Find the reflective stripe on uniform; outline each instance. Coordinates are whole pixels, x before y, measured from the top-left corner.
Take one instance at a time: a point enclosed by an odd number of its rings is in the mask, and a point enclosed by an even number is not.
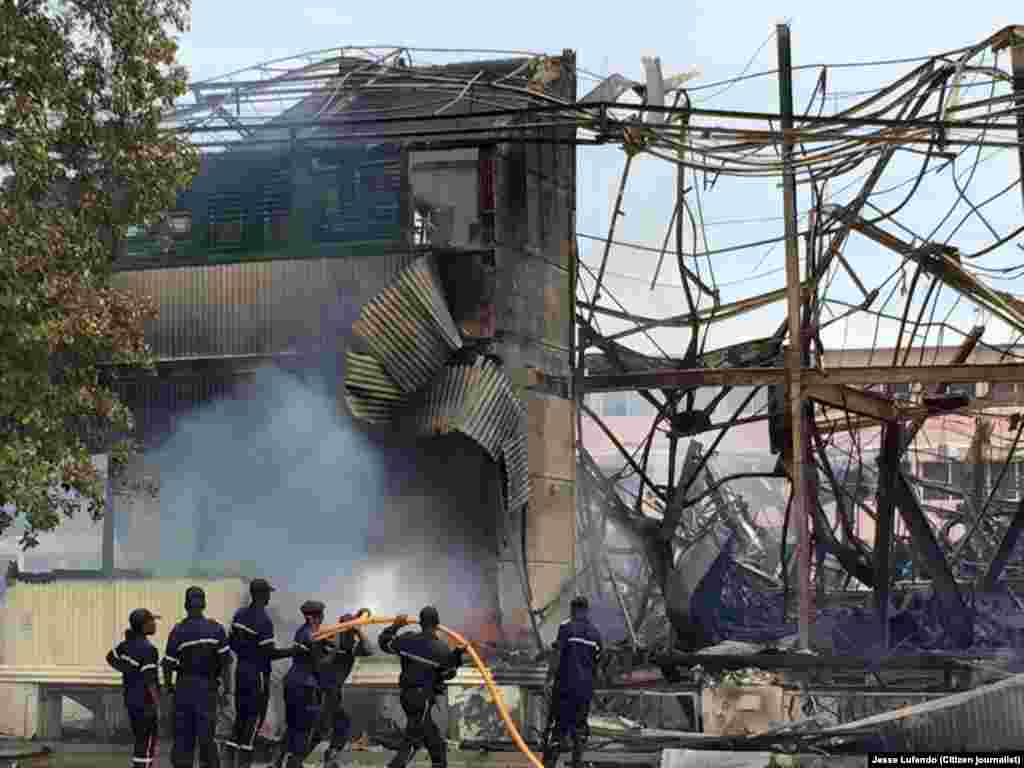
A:
[[[273,637],[259,641],[259,646],[272,645],[274,644],[275,640]]]
[[[179,652],[189,647],[200,645],[216,645],[220,643],[220,640],[216,638],[200,638],[202,639],[193,640],[181,643],[178,647]]]
[[[409,658],[432,667],[440,667],[441,664],[433,660],[416,655],[406,651],[399,651],[399,655]]]
[[[151,669],[153,670],[157,669],[157,665],[150,663],[152,664],[147,664],[142,666],[140,670],[140,672],[145,672]]]
[[[253,635],[259,634],[254,630],[247,626],[239,622],[233,622],[232,626]]]
[[[595,649],[599,648],[598,643],[578,637],[568,637],[568,642],[578,643],[586,645]]]

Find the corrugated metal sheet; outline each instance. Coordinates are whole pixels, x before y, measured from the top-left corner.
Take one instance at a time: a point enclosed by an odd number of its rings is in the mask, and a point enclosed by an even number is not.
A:
[[[123,272],[114,275],[114,286],[154,298],[160,314],[146,328],[147,339],[158,359],[282,353],[298,341],[338,332],[331,322],[332,311],[344,314],[346,305],[359,306],[385,286],[413,257],[408,252],[390,252],[371,258],[321,258]]]
[[[365,343],[386,371],[405,392],[415,392],[430,382],[452,353],[462,347],[461,336],[451,316],[443,291],[434,258],[428,255],[401,271],[396,280],[364,306],[357,321],[353,325],[353,334]]]
[[[354,416],[370,423],[412,422],[420,436],[435,436],[459,432],[478,443],[494,461],[502,462],[506,475],[506,504],[510,512],[519,509],[529,498],[526,414],[500,364],[480,355],[470,362],[449,364],[450,358],[463,347],[462,338],[452,318],[433,256],[427,255],[402,271],[394,282],[367,303],[353,327],[354,334],[372,352],[368,355],[348,351],[346,357],[345,398]],[[406,411],[412,393],[420,393],[412,401],[411,410]]]
[[[475,441],[488,453],[492,460],[497,460],[504,445],[512,436],[519,421],[520,408],[507,377],[499,367],[481,356],[474,363],[447,366],[434,380],[416,408],[413,418],[418,433],[425,436],[443,435],[458,431]]]
[[[209,617],[226,624],[245,600],[246,587],[241,579],[209,580],[132,579],[109,581],[97,579],[55,581],[43,584],[15,583],[7,588],[0,624],[4,665],[22,667],[62,666],[88,668],[104,668],[106,651],[122,640],[130,610],[144,606],[161,616],[153,642],[162,650],[173,625],[184,617],[183,601],[185,589],[194,584],[206,590]]]
[[[516,512],[530,501],[531,486],[529,476],[527,445],[528,441],[527,427],[528,421],[525,409],[520,405],[516,426],[511,437],[507,440],[502,448],[502,461],[505,469],[506,485],[506,504],[509,512]]]
[[[346,357],[345,400],[355,417],[367,422],[376,424],[391,423],[397,410],[407,404],[407,399],[401,389],[387,373],[383,366],[371,355],[363,355],[348,351]]]
[[[205,375],[197,376],[167,378],[147,377],[116,382],[115,389],[124,402],[131,408],[135,422],[135,438],[152,445],[173,433],[179,419],[185,417],[196,407],[231,395],[239,382],[222,376]]]
[[[891,751],[956,753],[961,752],[1000,752],[1024,750],[1024,675],[1016,675],[1003,681],[915,706],[902,708],[885,714],[852,722],[830,729],[838,734],[847,731],[877,731],[882,741],[881,748]]]

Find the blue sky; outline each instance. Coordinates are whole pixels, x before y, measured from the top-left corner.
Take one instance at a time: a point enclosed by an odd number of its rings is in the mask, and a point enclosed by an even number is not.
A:
[[[693,86],[776,67],[776,45],[771,36],[777,21],[790,20],[795,65],[905,58],[949,50],[981,40],[1006,25],[1024,20],[1017,3],[999,0],[971,13],[963,6],[868,1],[842,6],[802,1],[773,4],[740,3],[609,6],[568,2],[539,5],[442,2],[419,4],[244,3],[239,0],[196,1],[191,31],[181,40],[180,58],[195,80],[205,80],[267,60],[335,46],[396,44],[419,48],[525,50],[558,54],[563,48],[574,48],[580,68],[596,74],[618,73],[642,80],[641,55],[659,55],[666,76],[697,66],[703,73]],[[726,179],[702,198],[709,248],[720,248],[781,235],[781,192],[770,183]],[[614,247],[608,266],[608,287],[629,311],[653,316],[683,312],[686,308],[673,258],[668,258],[655,291],[648,288],[658,255]],[[616,239],[659,247],[671,212],[675,170],[669,163],[645,157],[634,166]],[[605,234],[624,157],[616,148],[579,149],[578,232],[597,235]],[[702,269],[713,269],[725,302],[783,287],[783,247],[758,248],[705,260]],[[777,81],[768,77],[728,88],[700,92],[706,107],[777,111]],[[947,171],[925,181],[907,212],[915,231],[927,231],[943,217],[956,196]],[[830,70],[828,111],[853,103],[841,96],[889,83],[914,66]],[[1013,151],[982,151],[982,163],[972,180],[971,197],[982,199],[1015,179],[1020,171]],[[784,315],[783,303],[715,327],[708,348],[770,333]],[[876,323],[866,315],[833,325],[825,336],[827,346],[871,346]],[[869,283],[896,264],[876,246],[854,239],[846,254]],[[1023,213],[1018,189],[985,210],[1000,233],[1019,225]],[[979,318],[947,290],[939,299],[937,319],[952,309],[951,323],[966,329]],[[967,253],[992,241],[981,223],[973,220],[961,230],[956,241]],[[799,75],[794,85],[797,109],[804,107],[819,73],[812,69]],[[892,164],[885,181],[893,185],[915,175],[918,163],[903,158]],[[685,347],[686,332],[663,330],[652,336],[671,355]],[[986,260],[988,267],[1021,262],[1022,253],[1012,243]],[[595,268],[601,257],[601,243],[582,238],[579,249],[583,262]],[[857,302],[853,285],[839,277],[829,292],[834,297]],[[1003,343],[1011,337],[1008,327],[990,320],[986,341]],[[894,323],[881,323],[879,344],[892,339]],[[1002,290],[1024,293],[1019,281],[996,284]],[[651,341],[636,336],[635,347],[654,352]],[[867,171],[863,166],[835,185],[839,187]],[[601,329],[611,332],[624,327],[605,320]],[[898,191],[881,202],[896,204],[901,196]],[[580,95],[596,81],[581,79]],[[943,343],[957,344],[957,336],[945,333]],[[960,163],[956,172],[969,173],[971,167]]]

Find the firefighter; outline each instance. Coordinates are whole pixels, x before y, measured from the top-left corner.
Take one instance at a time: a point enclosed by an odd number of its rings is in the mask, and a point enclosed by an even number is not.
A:
[[[174,768],[192,768],[197,746],[201,765],[207,768],[220,768],[215,739],[217,705],[220,684],[227,675],[230,662],[228,638],[224,628],[220,623],[205,617],[206,597],[202,588],[193,586],[186,590],[185,603],[187,617],[173,628],[168,640],[163,665],[167,690],[174,695],[174,742],[171,761]]]
[[[343,687],[353,668],[356,658],[371,656],[369,644],[361,627],[357,627],[338,636],[335,641],[327,640],[319,644],[321,704],[320,716],[306,752],[306,757],[323,741],[329,739],[329,745],[323,760],[324,768],[338,768],[338,757],[350,739],[351,719],[343,705]],[[347,614],[339,617],[338,623],[348,622],[369,611],[362,608],[357,614]]]
[[[588,600],[582,596],[575,596],[570,604],[571,618],[560,626],[556,643],[558,666],[554,688],[554,700],[557,738],[551,739],[543,761],[547,768],[554,768],[560,753],[571,742],[573,768],[581,768],[583,751],[589,735],[588,716],[594,688],[594,670],[602,648],[601,635],[588,618]]]
[[[125,633],[125,639],[115,648],[109,651],[106,658],[108,664],[122,674],[125,702],[129,715],[134,741],[132,766],[150,766],[154,761],[160,715],[160,698],[158,672],[158,651],[148,638],[156,633],[156,620],[160,618],[146,609],[136,609],[129,614],[129,628]]]
[[[401,672],[399,681],[401,705],[407,719],[403,744],[388,765],[391,768],[405,768],[419,747],[425,745],[430,756],[433,768],[447,768],[447,745],[431,715],[436,696],[443,693],[445,681],[453,678],[462,662],[463,648],[450,649],[438,636],[439,617],[436,608],[427,605],[420,612],[420,632],[397,636],[398,630],[410,622],[406,615],[398,616],[393,624],[381,633],[379,643],[382,651],[400,656]]]
[[[284,680],[284,693],[287,729],[284,750],[276,764],[278,768],[301,768],[302,760],[306,756],[311,732],[317,720],[319,706],[320,672],[320,656],[321,644],[313,642],[312,637],[322,624],[325,607],[320,601],[306,601],[300,608],[305,623],[295,632],[294,643],[295,651],[292,664]]]
[[[271,662],[277,660],[294,656],[294,649],[276,649],[275,644],[275,631],[267,610],[273,588],[265,579],[254,579],[250,585],[251,604],[235,612],[229,634],[229,644],[237,659],[235,674],[235,703],[236,715],[231,739],[225,742],[228,752],[229,761],[235,756],[235,768],[250,768],[252,761],[256,736],[266,717],[269,701]]]

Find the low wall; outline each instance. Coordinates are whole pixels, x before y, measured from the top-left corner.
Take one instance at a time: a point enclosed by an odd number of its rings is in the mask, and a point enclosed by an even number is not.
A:
[[[120,725],[120,707],[117,701],[121,681],[120,675],[110,668],[98,667],[45,666],[23,667],[0,665],[0,733],[23,738],[60,739],[59,705],[51,699],[62,693],[83,701],[99,701],[102,693],[114,694],[103,697],[102,729],[112,730]],[[451,739],[479,739],[502,738],[504,729],[481,675],[475,668],[463,667],[449,684],[446,705],[441,713]],[[400,666],[393,657],[379,655],[358,660],[349,681],[351,699],[365,699],[365,693],[376,692],[374,707],[352,707],[356,730],[369,728],[389,719],[398,727],[404,726],[404,716],[397,702],[397,689]],[[494,677],[512,717],[520,728],[538,718],[537,708],[530,706],[528,691],[537,689],[544,683],[544,668],[528,668],[509,673],[495,672]],[[266,738],[278,740],[284,731],[284,708],[280,679],[288,667],[288,662],[275,664],[275,678],[272,683],[270,709],[261,734]]]

